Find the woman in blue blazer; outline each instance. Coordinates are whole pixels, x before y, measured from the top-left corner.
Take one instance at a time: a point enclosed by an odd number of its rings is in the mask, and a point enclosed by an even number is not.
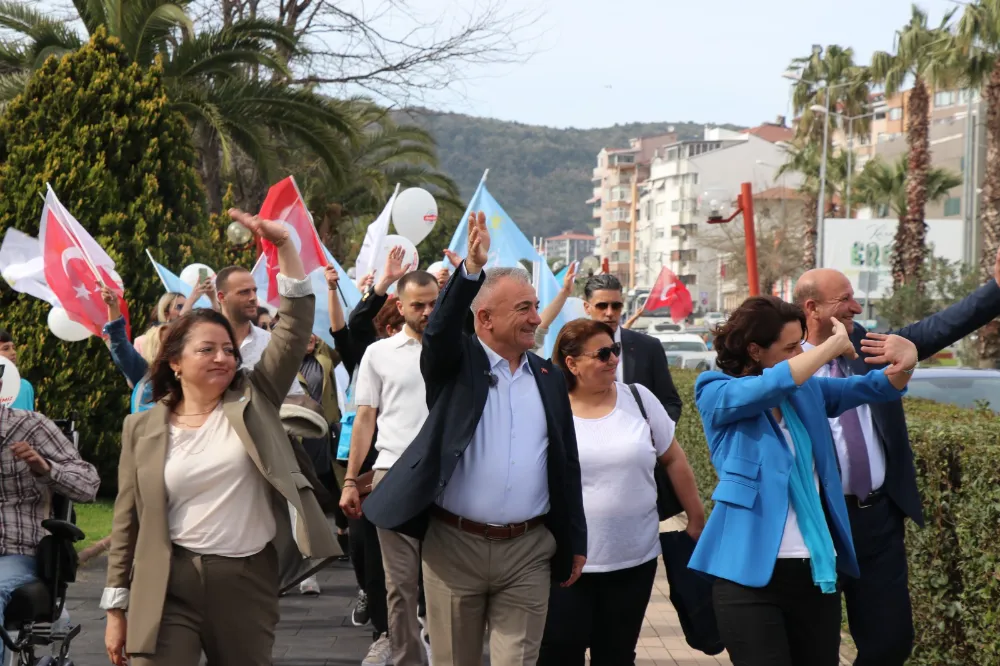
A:
[[[918,360],[914,344],[900,337],[869,334],[862,348],[874,361],[890,364],[886,369],[844,379],[812,377],[821,367],[842,357],[857,357],[844,325],[834,318],[834,334],[827,342],[804,353],[801,346],[805,331],[805,316],[799,307],[772,297],[753,297],[746,300],[716,332],[717,365],[722,372],[703,372],[696,384],[696,400],[719,481],[712,497],[716,504],[691,559],[690,567],[714,577],[713,599],[721,636],[734,666],[835,666],[838,662],[841,611],[836,572],[859,576],[834,446],[827,419],[861,404],[899,399]]]

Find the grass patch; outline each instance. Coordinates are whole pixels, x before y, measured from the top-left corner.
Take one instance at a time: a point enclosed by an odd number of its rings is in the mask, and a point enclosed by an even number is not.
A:
[[[110,499],[99,499],[95,502],[90,504],[74,504],[77,526],[87,535],[84,540],[75,544],[77,552],[92,545],[110,534],[112,523],[114,500]]]

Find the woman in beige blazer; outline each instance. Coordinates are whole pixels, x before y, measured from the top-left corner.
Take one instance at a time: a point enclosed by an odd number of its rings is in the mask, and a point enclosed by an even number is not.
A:
[[[155,407],[125,418],[106,587],[101,606],[108,611],[106,645],[111,663],[122,666],[127,656],[132,666],[198,666],[203,652],[212,666],[269,666],[279,612],[278,600],[282,577],[290,570],[309,575],[302,563],[337,556],[340,551],[311,486],[300,471],[279,417],[279,409],[297,373],[312,330],[315,298],[299,257],[283,225],[231,210],[233,218],[278,247],[280,320],[262,357],[252,371],[240,370],[240,354],[227,319],[213,310],[197,310],[174,321],[151,371]]]

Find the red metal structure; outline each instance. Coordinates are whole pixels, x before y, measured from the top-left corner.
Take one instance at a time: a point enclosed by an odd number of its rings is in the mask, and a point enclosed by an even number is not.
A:
[[[751,183],[742,183],[740,193],[738,197],[736,210],[727,219],[717,215],[711,215],[707,221],[710,224],[722,224],[731,222],[738,215],[742,213],[744,224],[748,287],[750,296],[756,296],[760,294],[756,245],[753,202]]]

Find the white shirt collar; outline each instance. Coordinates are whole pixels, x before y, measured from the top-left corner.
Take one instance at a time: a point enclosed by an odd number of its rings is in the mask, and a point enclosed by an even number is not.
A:
[[[621,342],[621,331],[622,327],[619,323],[619,326],[616,327],[614,331],[614,336],[613,338],[614,342]]]
[[[421,345],[421,341],[407,334],[405,328],[390,338],[395,348],[401,348],[409,344],[414,344]]]
[[[489,366],[491,370],[503,364],[507,364],[507,367],[510,367],[508,361],[502,357],[493,350],[484,342],[480,339],[477,338],[485,351],[489,361]],[[520,368],[530,374],[531,372],[531,368],[528,362],[526,354],[523,354],[519,363]]]

